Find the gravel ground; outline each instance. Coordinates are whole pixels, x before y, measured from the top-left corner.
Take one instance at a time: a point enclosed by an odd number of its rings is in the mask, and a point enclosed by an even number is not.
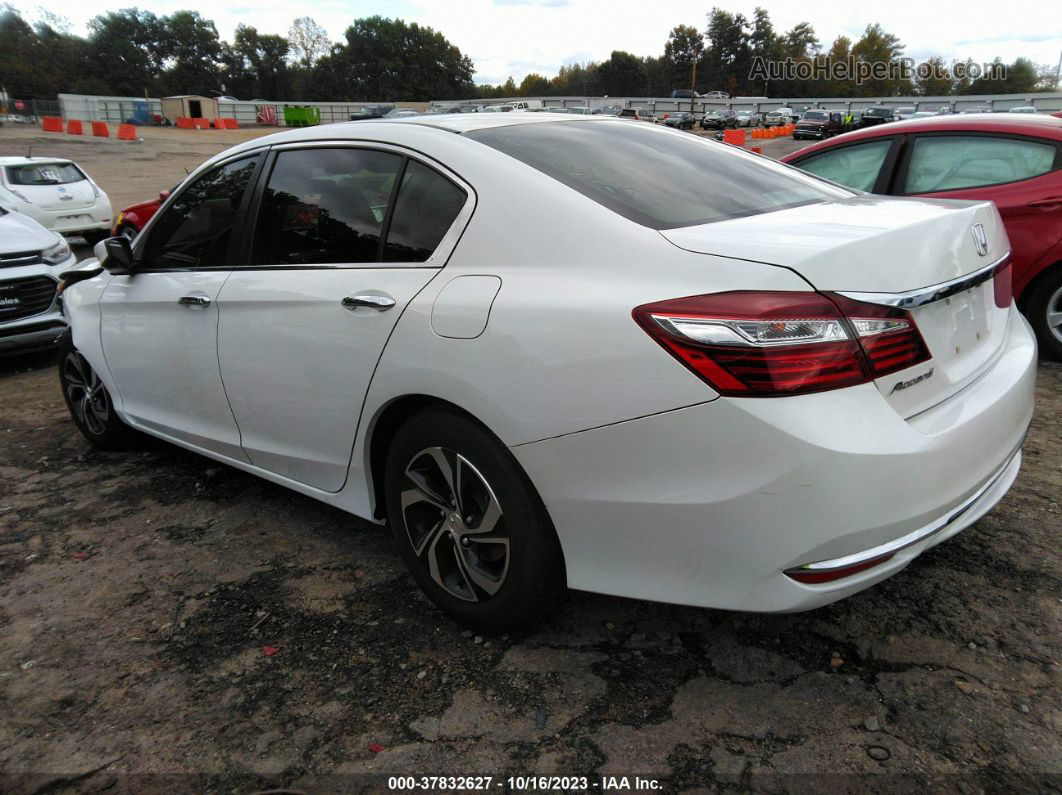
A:
[[[925,554],[900,574],[860,595],[817,611],[792,615],[750,615],[660,605],[577,593],[543,626],[505,637],[475,637],[436,612],[405,572],[384,529],[161,442],[127,453],[99,453],[86,446],[66,415],[50,355],[0,359],[0,716],[0,792],[143,791],[381,790],[388,781],[371,774],[471,774],[502,775],[551,774],[655,777],[664,791],[933,789],[1057,791],[1062,785],[1062,730],[1058,665],[1062,595],[1057,547],[1062,521],[1062,365],[1040,363],[1037,409],[1018,482],[998,507],[973,527]],[[112,162],[116,142],[51,143],[87,149],[76,156],[113,196],[136,201],[234,140],[233,133],[165,132],[130,151],[143,159],[123,177],[87,161]],[[125,176],[138,181],[140,195],[123,186]],[[0,148],[19,138],[3,128]]]

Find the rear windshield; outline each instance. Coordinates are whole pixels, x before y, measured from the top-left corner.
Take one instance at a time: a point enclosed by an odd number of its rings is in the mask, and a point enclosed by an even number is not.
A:
[[[538,170],[626,218],[655,230],[695,225],[801,205],[850,197],[854,194],[765,159],[736,152],[731,146],[653,126],[589,120],[582,122],[523,124],[472,131],[465,134]]]
[[[828,114],[824,112],[814,111],[809,111],[804,114],[802,118],[804,120],[822,120],[828,118]]]
[[[864,115],[869,117],[886,116],[890,114],[890,110],[885,108],[870,108],[864,112]]]
[[[34,186],[68,184],[86,179],[85,175],[73,163],[34,163],[30,164],[6,167],[6,178],[9,185]]]

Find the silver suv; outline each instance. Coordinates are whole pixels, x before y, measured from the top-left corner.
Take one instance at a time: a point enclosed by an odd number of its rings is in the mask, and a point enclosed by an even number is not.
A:
[[[47,230],[30,217],[0,207],[0,355],[50,347],[56,344],[67,327],[60,308],[57,293],[59,274],[73,266],[76,260],[64,238]]]

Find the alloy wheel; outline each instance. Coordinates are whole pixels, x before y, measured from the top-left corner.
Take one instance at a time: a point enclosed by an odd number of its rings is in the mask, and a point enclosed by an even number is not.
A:
[[[1062,342],[1062,286],[1059,286],[1050,296],[1046,304],[1046,321],[1047,327],[1051,334],[1060,342]]]
[[[510,564],[510,542],[502,509],[490,485],[479,471],[459,453],[442,447],[430,447],[414,455],[405,468],[401,496],[401,509],[407,537],[418,562],[425,567],[433,580],[451,596],[469,602],[478,602],[494,596],[505,583]]]
[[[101,380],[81,354],[76,351],[70,351],[66,356],[63,363],[63,374],[64,386],[69,404],[76,420],[93,435],[102,435],[105,431],[110,415],[110,404],[106,390]]]

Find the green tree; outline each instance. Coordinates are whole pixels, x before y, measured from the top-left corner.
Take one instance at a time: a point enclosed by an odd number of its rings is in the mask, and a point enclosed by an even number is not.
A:
[[[708,26],[704,37],[706,41],[701,67],[698,76],[698,87],[707,90],[725,90],[733,96],[744,93],[748,84],[751,64],[751,52],[746,18],[741,13],[735,14],[714,7],[708,16]]]
[[[667,75],[671,88],[685,88],[690,87],[694,64],[698,62],[704,49],[704,39],[696,27],[684,25],[677,25],[670,33],[664,49],[664,60],[667,67]]]
[[[541,96],[547,94],[549,90],[549,80],[540,74],[531,72],[525,77],[517,90],[518,96]]]
[[[220,84],[221,43],[214,23],[201,17],[197,11],[178,11],[161,21],[166,34],[160,42],[168,67],[163,77],[168,92],[174,94],[207,94],[218,91]]]
[[[89,22],[89,45],[96,68],[105,79],[113,92],[119,95],[141,96],[145,93],[164,93],[160,78],[164,69],[168,45],[165,23],[153,13],[135,8],[128,8],[98,15]]]
[[[886,64],[889,68],[887,76],[879,77],[873,76],[862,81],[858,88],[860,96],[891,96],[909,93],[914,89],[909,81],[903,78],[899,71],[899,59],[902,55],[904,48],[898,37],[883,30],[881,26],[875,23],[867,26],[863,35],[852,48],[852,53],[856,59],[871,68],[875,68],[874,64]]]
[[[597,82],[600,93],[611,96],[629,96],[644,93],[646,86],[646,71],[643,61],[639,58],[627,52],[618,50],[612,52],[609,60],[599,64],[596,71],[597,75]]]
[[[322,78],[328,77],[316,93],[362,100],[419,100],[466,97],[473,91],[472,82],[474,67],[471,60],[441,34],[429,27],[406,23],[402,20],[375,16],[356,20],[345,32],[345,43],[334,46],[330,55],[318,62],[318,66],[328,61],[321,73]]]
[[[749,54],[752,59],[760,59],[765,62],[771,60],[775,55],[778,39],[768,13],[763,7],[755,8],[748,38]],[[750,75],[749,88],[750,95],[767,95],[768,87],[766,80],[757,79],[753,81]]]
[[[955,81],[944,59],[938,56],[934,56],[927,59],[919,67],[914,78],[915,91],[922,96],[945,96],[951,94],[954,88]]]

